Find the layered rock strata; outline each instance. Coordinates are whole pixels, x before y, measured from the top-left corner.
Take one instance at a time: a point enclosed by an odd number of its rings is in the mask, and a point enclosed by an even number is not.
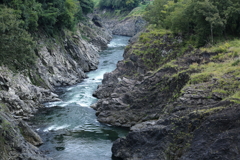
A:
[[[113,154],[126,160],[176,160],[192,160],[227,159],[234,160],[240,158],[239,142],[240,132],[240,105],[227,98],[229,96],[222,92],[217,92],[221,85],[225,90],[228,86],[234,93],[235,89],[234,84],[239,85],[237,74],[233,71],[224,74],[222,80],[214,78],[210,76],[198,79],[192,79],[190,75],[201,72],[196,66],[213,62],[211,58],[219,53],[209,53],[188,47],[179,55],[180,47],[182,42],[181,36],[163,35],[153,33],[154,39],[158,40],[156,45],[152,39],[148,39],[144,36],[140,36],[139,40],[127,47],[124,54],[124,60],[118,63],[117,69],[110,73],[104,74],[103,84],[99,86],[97,90],[93,95],[100,99],[92,107],[96,110],[96,114],[100,122],[107,123],[116,126],[131,127],[131,131],[125,138],[121,138],[115,141],[112,148]],[[153,47],[157,57],[150,53]],[[139,41],[143,42],[150,41],[148,44],[142,45]],[[142,53],[146,51],[147,54]]]

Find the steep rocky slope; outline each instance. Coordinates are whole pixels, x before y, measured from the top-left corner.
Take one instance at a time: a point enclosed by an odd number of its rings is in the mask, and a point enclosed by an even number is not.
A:
[[[40,77],[47,85],[50,89],[53,86],[67,85],[71,85],[81,81],[81,80],[87,76],[83,73],[97,68],[98,62],[98,52],[107,47],[107,43],[111,40],[111,34],[105,28],[101,28],[96,26],[90,21],[86,24],[80,23],[78,29],[75,33],[70,33],[62,31],[56,38],[52,38],[45,35],[40,32],[39,35],[40,37],[38,41],[39,46],[38,54],[39,58],[37,63],[37,73]]]
[[[113,154],[118,157],[128,160],[173,160],[178,159],[191,160],[228,159],[235,160],[240,158],[239,142],[240,132],[239,96],[240,86],[239,78],[240,74],[239,69],[239,52],[233,52],[231,47],[227,44],[221,46],[214,50],[203,50],[195,49],[191,46],[183,47],[184,42],[180,35],[164,34],[163,31],[147,30],[138,40],[126,48],[123,61],[119,62],[115,71],[104,75],[103,84],[99,86],[94,95],[99,98],[98,102],[92,106],[97,112],[98,121],[117,126],[131,127],[131,131],[125,138],[121,138],[114,142],[112,149]]]
[[[26,122],[38,109],[42,107],[42,103],[46,101],[54,101],[59,100],[56,94],[53,93],[55,86],[75,84],[87,76],[83,73],[97,68],[98,62],[98,52],[107,47],[107,43],[111,40],[111,34],[106,29],[95,26],[91,21],[83,23],[80,23],[76,32],[70,33],[67,31],[63,31],[54,37],[50,37],[45,33],[40,30],[36,35],[38,46],[36,53],[38,57],[36,67],[24,71],[20,73],[13,72],[5,67],[0,67],[0,143],[1,148],[0,152],[2,160],[13,159],[11,160],[22,159],[47,159],[37,150],[39,149],[34,146],[42,144],[42,140],[29,126]]]
[[[103,27],[108,29],[112,34],[117,35],[127,36],[131,37],[134,36],[138,33],[145,29],[146,25],[147,25],[147,21],[142,18],[142,16],[138,15],[131,15],[131,13],[127,12],[119,14],[111,10],[97,10],[93,13],[95,14],[90,14],[89,16],[97,26]]]

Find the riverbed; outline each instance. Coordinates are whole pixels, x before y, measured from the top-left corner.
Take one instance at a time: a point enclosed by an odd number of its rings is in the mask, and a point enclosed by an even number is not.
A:
[[[92,95],[102,81],[104,73],[113,71],[116,67],[117,62],[123,59],[122,55],[125,47],[128,43],[129,37],[119,36],[114,36],[107,49],[100,53],[100,62],[97,70],[87,73],[88,78],[83,80],[82,82],[73,86],[61,87],[56,88],[56,94],[58,94],[61,101],[55,102],[50,102],[45,104],[45,108],[40,110],[32,121],[37,131],[44,141],[44,144],[40,146],[40,150],[55,160],[110,160],[117,159],[112,157],[111,148],[113,141],[120,137],[124,136],[128,133],[127,129],[115,127],[99,123],[96,118],[94,110],[89,106],[97,101]]]

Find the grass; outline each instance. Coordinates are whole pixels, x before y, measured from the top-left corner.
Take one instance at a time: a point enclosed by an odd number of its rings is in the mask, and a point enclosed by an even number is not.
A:
[[[220,111],[226,107],[222,107],[221,105],[221,107],[217,107],[204,109],[198,110],[193,111],[193,113],[197,113],[204,114],[213,113],[219,111]]]
[[[213,93],[218,93],[227,94],[227,91],[219,88],[212,90]]]
[[[168,48],[173,48],[177,47],[177,44],[174,44],[174,40],[170,34],[171,32],[167,30],[154,28],[152,25],[147,28],[147,32],[142,33],[139,37],[139,41],[131,47],[133,48],[132,53],[136,55],[139,55],[144,62],[145,66],[147,66],[149,70],[153,70],[157,69],[163,64],[173,59],[170,57],[174,57],[171,49]],[[163,42],[167,39],[173,43],[171,43],[167,44]],[[165,35],[168,34],[167,38],[163,35]]]
[[[232,54],[228,55],[228,56],[232,58],[233,57],[238,57],[240,54],[240,40],[238,39],[232,39],[234,40],[220,42],[213,46],[206,48],[201,48],[202,51],[212,52],[223,53],[225,54],[220,54],[220,57],[225,55],[230,52]]]
[[[223,99],[232,101],[236,103],[240,103],[240,83],[239,79],[240,75],[240,40],[235,39],[225,42],[221,42],[213,46],[206,48],[202,48],[200,49],[203,53],[204,51],[209,52],[213,52],[218,53],[218,54],[210,58],[211,63],[210,61],[209,63],[195,64],[195,63],[189,66],[191,67],[189,68],[196,69],[200,72],[191,74],[189,84],[192,85],[203,83],[205,83],[202,85],[209,85],[209,87],[207,87],[212,89],[212,91],[210,92],[220,94]],[[206,82],[212,82],[208,84],[204,82]]]
[[[240,104],[240,91],[235,92],[233,95],[232,95],[229,97],[230,101]]]
[[[199,73],[191,75],[190,85],[191,84],[197,84],[209,81],[212,76],[212,74],[207,72],[201,72],[203,73]]]

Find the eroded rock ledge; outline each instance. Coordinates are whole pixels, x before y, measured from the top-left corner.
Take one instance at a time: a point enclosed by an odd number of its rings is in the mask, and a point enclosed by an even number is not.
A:
[[[93,95],[100,99],[92,107],[96,110],[96,114],[100,122],[106,123],[117,126],[131,127],[131,131],[125,138],[121,138],[114,142],[112,149],[113,154],[126,160],[173,160],[177,159],[182,160],[190,160],[229,159],[231,160],[240,159],[239,140],[240,134],[240,105],[225,99],[226,95],[213,91],[218,89],[223,83],[218,79],[212,77],[197,82],[189,77],[191,74],[199,72],[198,65],[211,63],[211,58],[219,53],[214,53],[202,52],[191,47],[185,49],[181,56],[176,57],[180,50],[179,46],[182,43],[181,36],[164,35],[160,35],[154,33],[155,39],[160,40],[156,44],[150,40],[149,49],[145,44],[143,47],[139,41],[144,42],[145,40],[143,36],[135,43],[127,47],[124,54],[124,60],[118,63],[117,69],[110,73],[104,74],[103,84],[99,86],[97,90]],[[227,73],[224,76],[225,85],[233,79],[238,79],[235,74]],[[139,50],[143,51],[150,50],[154,46],[158,54],[158,58],[150,54],[143,54]],[[149,63],[146,58],[153,59],[154,63]]]

